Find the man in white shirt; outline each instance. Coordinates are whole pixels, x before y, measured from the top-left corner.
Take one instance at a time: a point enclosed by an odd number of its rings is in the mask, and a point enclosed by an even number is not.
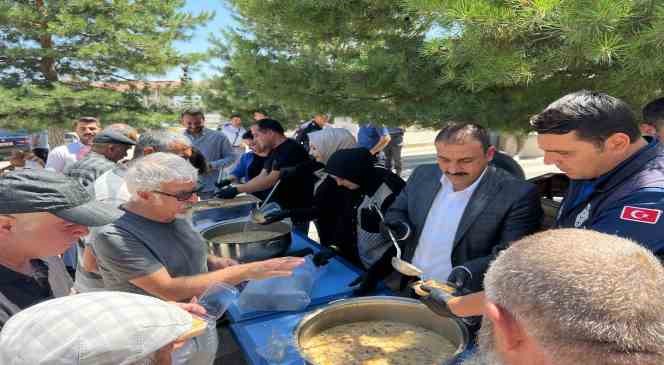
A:
[[[59,146],[53,149],[48,155],[45,168],[59,172],[63,172],[65,168],[84,157],[90,150],[94,139],[97,133],[101,131],[101,124],[97,118],[93,117],[81,117],[75,122],[74,127],[75,131],[79,138],[79,141],[64,145]]]
[[[450,124],[444,127],[436,138],[435,144],[437,152],[438,165],[431,164],[419,166],[412,174],[406,186],[386,214],[386,224],[404,244],[403,259],[410,261],[424,271],[423,279],[433,279],[444,282],[449,281],[472,291],[480,291],[484,274],[497,252],[507,247],[511,242],[536,231],[540,226],[542,212],[537,188],[532,184],[514,177],[506,171],[489,165],[496,151],[489,143],[488,132],[480,125],[468,124]]]
[[[245,151],[245,147],[243,143],[242,137],[246,130],[242,125],[241,116],[238,114],[233,114],[230,119],[230,122],[223,125],[220,129],[228,139],[230,143],[234,153],[236,154],[236,161]]]

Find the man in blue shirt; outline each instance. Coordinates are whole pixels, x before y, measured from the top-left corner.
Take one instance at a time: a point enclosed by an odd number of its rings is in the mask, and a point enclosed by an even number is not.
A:
[[[625,102],[606,94],[589,91],[580,91],[565,96],[551,104],[543,111],[531,119],[531,124],[538,133],[538,145],[545,153],[544,160],[545,164],[554,164],[571,178],[570,187],[559,211],[556,223],[557,227],[574,228],[585,228],[629,238],[648,248],[660,258],[664,258],[664,220],[661,216],[664,209],[664,147],[656,138],[642,137],[633,112]]]
[[[390,135],[388,129],[382,126],[378,126],[370,122],[360,125],[357,138],[358,140],[358,147],[362,147],[368,149],[375,157],[387,146],[390,141]]]
[[[221,132],[205,128],[205,118],[203,112],[198,109],[187,109],[181,113],[181,123],[186,128],[185,133],[191,140],[193,145],[204,155],[208,162],[208,173],[200,177],[201,185],[201,197],[209,197],[216,189],[215,184],[221,169],[233,164],[236,158],[231,145],[226,136]]]

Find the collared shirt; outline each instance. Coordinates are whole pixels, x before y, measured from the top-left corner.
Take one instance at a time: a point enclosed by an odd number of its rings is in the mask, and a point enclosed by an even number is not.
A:
[[[215,184],[217,178],[219,174],[219,169],[231,165],[235,162],[236,156],[228,139],[222,132],[212,130],[204,127],[200,134],[195,136],[186,131],[185,134],[192,140],[192,145],[198,149],[205,157],[212,168],[208,173],[199,179],[202,185],[203,191],[207,192],[211,192],[216,189]]]
[[[241,148],[243,134],[246,132],[246,129],[241,126],[238,128],[229,123],[224,124],[221,130],[228,139],[231,145],[235,149]]]
[[[33,271],[32,275],[26,275],[10,269],[0,264],[0,327],[2,327],[10,317],[25,308],[51,298],[66,295],[71,287],[71,279],[66,272],[64,266],[59,258],[56,257],[43,260],[36,259],[30,261],[33,267]]]
[[[79,142],[75,142],[69,144],[56,147],[49,153],[45,168],[53,170],[57,172],[63,172],[65,168],[79,160],[84,156],[84,152],[88,147]]]
[[[464,190],[454,191],[453,186],[445,174],[440,179],[441,187],[435,197],[427,216],[413,259],[413,264],[423,271],[422,279],[426,280],[433,279],[438,281],[445,282],[452,270],[451,258],[456,231],[468,203],[471,197],[485,174],[486,168],[477,180]]]

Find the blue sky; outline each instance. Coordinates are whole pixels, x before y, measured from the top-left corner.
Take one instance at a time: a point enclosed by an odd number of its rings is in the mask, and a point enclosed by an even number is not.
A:
[[[210,33],[218,34],[220,29],[232,27],[235,23],[232,17],[232,12],[224,0],[187,0],[184,10],[196,14],[202,11],[213,11],[216,13],[214,18],[204,26],[196,29],[191,40],[186,42],[176,42],[175,46],[177,50],[183,53],[196,52],[203,52],[207,50],[208,46],[208,37]],[[215,72],[210,65],[199,64],[200,71],[193,74],[194,80],[204,79],[206,74],[210,75]],[[176,80],[180,78],[181,74],[181,69],[174,69],[165,75],[152,77],[152,79],[159,80]],[[219,61],[211,60],[211,63],[219,65]]]

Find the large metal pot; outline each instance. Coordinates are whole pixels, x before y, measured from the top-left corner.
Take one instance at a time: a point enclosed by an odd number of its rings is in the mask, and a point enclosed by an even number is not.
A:
[[[251,195],[243,195],[232,199],[215,199],[203,200],[191,206],[190,209],[192,213],[192,222],[198,229],[208,227],[218,222],[241,219],[247,217],[252,209],[256,207],[259,199]]]
[[[295,347],[308,364],[321,365],[326,364],[315,364],[302,351],[300,344],[304,341],[328,329],[339,325],[362,321],[378,321],[385,320],[406,323],[422,327],[435,332],[449,340],[458,347],[454,357],[465,351],[469,338],[468,332],[465,326],[455,319],[440,316],[429,310],[425,305],[414,299],[398,297],[382,296],[374,296],[339,300],[330,304],[303,317],[294,332]],[[451,358],[447,363],[452,363],[455,358]]]
[[[241,262],[246,262],[257,261],[284,255],[289,249],[291,242],[291,225],[284,222],[277,222],[267,225],[262,225],[258,227],[249,223],[249,229],[254,230],[269,231],[281,234],[271,239],[242,243],[233,243],[223,244],[210,241],[211,239],[224,234],[236,233],[245,231],[246,220],[238,221],[230,221],[217,223],[201,231],[202,236],[207,240],[210,253],[214,254],[218,256],[231,258]]]

